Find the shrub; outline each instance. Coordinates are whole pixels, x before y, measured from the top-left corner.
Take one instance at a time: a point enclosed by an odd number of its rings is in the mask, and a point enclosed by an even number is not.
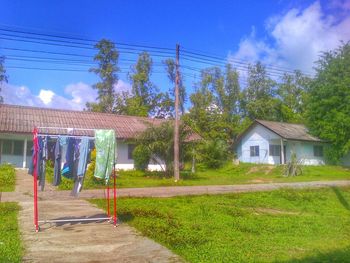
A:
[[[229,154],[228,148],[226,143],[224,141],[220,140],[210,140],[212,141],[207,141],[200,145],[199,145],[198,149],[199,153],[199,162],[201,163],[208,168],[219,168],[223,166],[226,162],[228,160]]]
[[[151,154],[150,149],[145,146],[141,144],[136,146],[132,154],[133,156],[134,162],[134,166],[136,170],[138,170],[145,171],[147,168],[150,160]]]
[[[285,177],[296,176],[301,175],[303,171],[302,170],[301,161],[297,159],[296,154],[294,153],[292,153],[290,162],[289,162],[285,165],[283,173]]]
[[[13,191],[15,186],[15,170],[13,166],[9,164],[3,164],[1,165],[0,166],[0,192],[11,191]]]

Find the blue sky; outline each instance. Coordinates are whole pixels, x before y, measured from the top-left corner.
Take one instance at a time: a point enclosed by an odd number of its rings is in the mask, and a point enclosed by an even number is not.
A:
[[[312,73],[313,62],[321,52],[335,48],[339,45],[341,40],[350,41],[350,0],[315,1],[160,1],[28,1],[2,0],[2,13],[0,17],[0,28],[18,28],[31,31],[92,39],[107,38],[117,42],[175,48],[176,43],[189,50],[198,50],[225,58],[249,62],[260,60],[267,65],[283,69],[300,69],[306,73]],[[92,73],[33,70],[10,68],[14,66],[37,68],[77,68],[69,65],[53,65],[28,61],[19,61],[8,59],[5,64],[8,68],[9,82],[3,89],[3,95],[6,103],[59,108],[82,109],[86,102],[94,99],[97,93],[90,87],[97,79]],[[22,51],[8,50],[2,48],[32,49],[46,51],[67,52],[93,57],[94,51],[43,45],[5,40],[0,30],[0,55],[12,57],[34,55]],[[155,65],[154,71],[160,72],[153,75],[152,79],[161,90],[166,90],[171,87],[160,64],[161,58],[154,58]],[[119,74],[121,80],[116,87],[117,91],[130,89],[126,69]],[[186,79],[186,86],[189,94],[193,90],[192,85],[198,74],[193,72]],[[136,55],[121,54],[119,58],[136,60]],[[188,61],[186,65],[201,68],[207,66]],[[121,62],[121,68],[129,68],[131,63]],[[241,70],[242,79],[246,71]],[[44,54],[39,56],[50,56]]]

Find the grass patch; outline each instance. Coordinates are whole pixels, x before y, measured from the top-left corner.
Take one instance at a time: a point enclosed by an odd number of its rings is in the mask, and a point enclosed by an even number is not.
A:
[[[20,235],[18,227],[17,218],[19,207],[16,203],[9,203],[0,203],[0,262],[21,262],[22,253],[22,249],[23,249],[21,244]]]
[[[147,187],[168,186],[182,186],[205,185],[221,185],[244,184],[264,183],[287,182],[296,182],[326,180],[335,180],[350,179],[350,169],[339,166],[303,166],[303,175],[294,177],[285,177],[282,175],[283,171],[283,166],[262,165],[242,163],[239,165],[234,165],[230,163],[222,168],[214,170],[207,169],[203,169],[194,174],[186,170],[181,172],[181,180],[175,183],[173,178],[166,177],[160,172],[124,171],[118,171],[117,186],[119,188]],[[93,177],[94,169],[94,165],[89,165],[84,182],[84,189],[88,189],[101,188],[105,187],[104,182]],[[62,183],[58,188],[62,190],[70,190],[73,186],[73,181],[62,177]],[[47,173],[47,180],[52,183],[53,173],[53,169],[48,166]]]
[[[268,192],[248,193],[210,196],[200,196],[165,198],[120,198],[118,202],[118,210],[119,218],[139,230],[142,234],[151,238],[164,245],[190,262],[348,262],[350,255],[350,188],[325,188],[313,190],[309,189],[303,190],[284,189]],[[106,200],[90,200],[95,204],[106,209]]]
[[[15,187],[15,179],[16,181],[15,173],[15,169],[12,165],[8,164],[4,164],[0,165],[0,192],[7,192],[14,191]]]

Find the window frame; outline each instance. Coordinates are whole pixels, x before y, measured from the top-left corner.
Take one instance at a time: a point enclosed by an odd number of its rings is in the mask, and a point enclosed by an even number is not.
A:
[[[133,152],[136,146],[135,144],[127,144],[128,146],[128,160],[133,160]]]
[[[313,145],[313,151],[314,157],[324,157],[323,146],[324,145]]]
[[[259,145],[252,145],[254,146],[250,146],[250,157],[259,157],[260,155],[260,149]]]
[[[269,144],[269,156],[276,157],[281,157],[281,145],[277,144]],[[278,155],[276,155],[276,150],[277,148]]]

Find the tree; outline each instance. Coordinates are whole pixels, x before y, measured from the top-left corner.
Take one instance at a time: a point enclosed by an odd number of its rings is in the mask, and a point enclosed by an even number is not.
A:
[[[165,162],[165,169],[164,171],[167,176],[171,176],[173,173],[174,149],[173,151],[174,143],[174,131],[173,122],[169,121],[166,121],[161,124],[156,126],[156,125],[149,126],[136,140],[136,147],[141,148],[151,156],[152,161],[161,165],[161,160]],[[183,156],[186,150],[186,144],[184,143],[190,132],[190,130],[183,125],[180,125],[180,157]]]
[[[238,132],[238,127],[240,123],[239,109],[240,89],[238,78],[239,76],[237,71],[232,68],[232,65],[228,64],[224,73],[219,67],[213,67],[205,69],[201,72],[201,81],[196,84],[196,92],[190,96],[192,106],[185,118],[186,122],[196,131],[200,133],[205,138],[211,140],[216,140],[220,139],[225,141],[231,145]]]
[[[248,83],[242,94],[241,105],[243,112],[243,116],[247,117],[252,120],[256,119],[275,120],[279,120],[278,103],[278,99],[274,98],[275,93],[275,89],[276,83],[269,77],[265,68],[259,61],[256,64],[248,66]]]
[[[281,100],[280,115],[280,120],[288,122],[303,122],[303,117],[305,110],[305,101],[307,93],[307,90],[310,85],[311,79],[302,74],[300,71],[295,71],[294,74],[289,74],[285,73],[282,78],[282,81],[278,85],[277,94]]]
[[[2,85],[3,83],[7,83],[8,81],[8,76],[6,75],[6,71],[4,65],[4,57],[0,57],[0,93],[1,91]],[[3,103],[3,98],[0,94],[0,103]]]
[[[334,51],[327,52],[323,53],[316,66],[316,75],[314,79],[311,83],[307,101],[307,118],[310,130],[315,135],[331,143],[331,145],[326,152],[329,161],[338,163],[341,157],[349,152],[350,148],[350,59],[350,44],[346,43]]]
[[[98,51],[93,60],[98,63],[98,67],[89,69],[89,71],[97,74],[101,81],[93,85],[93,88],[97,90],[98,94],[97,103],[87,103],[87,109],[92,111],[112,113],[115,111],[116,93],[114,90],[114,85],[117,84],[118,80],[117,72],[119,71],[117,64],[118,63],[119,53],[116,48],[114,43],[106,39],[102,39],[94,46]]]
[[[175,89],[176,69],[176,64],[174,59],[166,59],[166,60],[162,62],[165,64],[166,69],[168,78],[172,85],[174,85],[169,91],[169,95],[170,93],[172,98],[176,97],[175,96]],[[183,84],[183,76],[180,70],[179,75],[179,105],[180,115],[184,114],[185,110],[186,94],[186,90]],[[176,99],[171,99],[173,101]],[[174,102],[171,103],[174,104]]]

